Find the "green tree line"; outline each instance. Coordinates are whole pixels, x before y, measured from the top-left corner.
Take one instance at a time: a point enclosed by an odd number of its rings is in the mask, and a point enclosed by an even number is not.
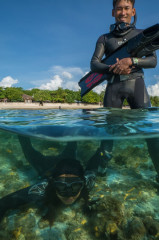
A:
[[[8,87],[6,88],[0,87],[0,101],[2,101],[5,99],[10,102],[22,102],[24,101],[23,94],[25,94],[31,96],[33,101],[38,102],[42,101],[42,102],[63,103],[71,103],[80,102],[85,103],[96,104],[103,103],[104,94],[104,90],[99,94],[92,91],[91,91],[82,98],[81,99],[80,91],[75,91],[67,89],[58,88],[57,90],[42,90],[38,89],[24,90],[23,88],[19,87]],[[151,96],[150,98],[152,106],[159,107],[159,96],[155,96],[153,97]],[[124,105],[128,105],[127,101],[125,99],[124,104]]]
[[[62,103],[73,103],[77,102],[88,103],[96,104],[102,102],[103,100],[103,94],[98,94],[92,91],[91,91],[86,95],[82,98],[81,99],[80,91],[71,91],[73,90],[59,88],[56,90],[50,91],[52,90],[43,90],[37,89],[25,90],[19,87],[10,87],[4,88],[0,87],[0,101],[2,101],[5,99],[9,102],[23,102],[24,100],[23,95],[25,94],[31,96],[33,101],[38,102],[42,101],[43,102]]]

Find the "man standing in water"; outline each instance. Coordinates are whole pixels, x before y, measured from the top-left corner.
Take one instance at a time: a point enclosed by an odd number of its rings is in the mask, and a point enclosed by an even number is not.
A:
[[[143,31],[135,28],[136,19],[136,9],[134,8],[135,0],[113,0],[113,6],[112,15],[115,19],[115,24],[110,25],[110,33],[104,34],[100,36],[96,44],[95,51],[91,60],[91,71],[101,73],[112,73],[112,77],[110,81],[108,81],[104,98],[104,107],[122,108],[124,99],[127,99],[131,109],[134,109],[151,107],[151,104],[144,81],[144,73],[142,68],[155,68],[157,64],[157,59],[155,51],[143,58],[129,58],[123,58],[120,56],[116,59],[116,63],[110,66],[102,62],[103,55],[107,56],[110,55],[120,46],[133,37]],[[98,161],[101,157],[106,151],[105,159],[105,163],[101,162],[101,168],[105,166],[106,168],[107,162],[111,159],[111,154],[108,153],[112,151],[113,141],[111,140],[109,141],[102,141],[100,146],[96,153],[92,158],[92,161]],[[158,160],[159,158],[158,153],[159,139],[147,139],[148,149],[156,170],[159,175],[159,165]],[[131,23],[132,17],[134,17],[134,21],[135,22]],[[102,169],[103,173],[105,172],[104,168]]]
[[[145,86],[144,79],[144,74],[142,68],[152,68],[156,67],[157,61],[155,51],[144,58],[122,58],[120,61],[118,58],[115,64],[110,66],[103,63],[101,61],[104,55],[108,56],[116,49],[126,41],[130,39],[142,31],[135,28],[136,16],[136,11],[134,7],[135,0],[113,0],[113,6],[112,15],[115,19],[116,23],[110,26],[110,33],[104,34],[101,36],[99,38],[96,45],[95,51],[91,60],[91,69],[93,72],[104,73],[113,73],[112,79],[108,82],[105,94],[104,101],[104,107],[122,108],[123,102],[126,98],[129,104],[132,109],[142,108],[146,108],[151,106],[149,97]],[[132,17],[134,17],[134,21],[132,24],[131,21]],[[121,58],[121,56],[118,57]]]

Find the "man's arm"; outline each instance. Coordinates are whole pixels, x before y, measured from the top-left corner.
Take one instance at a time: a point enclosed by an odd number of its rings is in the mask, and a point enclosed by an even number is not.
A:
[[[141,68],[155,68],[157,64],[157,57],[155,52],[151,53],[153,54],[150,54],[144,58],[136,58],[137,60],[136,66],[140,67]]]
[[[109,70],[109,71],[114,73],[115,74],[125,75],[130,74],[133,69],[133,68],[137,67],[144,68],[155,68],[157,64],[157,57],[155,52],[152,52],[154,53],[148,55],[147,57],[143,58],[126,58],[120,59],[122,60],[117,59],[117,62],[110,67]]]
[[[94,72],[103,73],[101,74],[110,73],[126,75],[132,73],[130,72],[135,72],[135,67],[142,68],[152,68],[156,67],[157,63],[157,58],[155,52],[146,56],[147,57],[139,58],[135,58],[135,66],[134,63],[132,60],[131,55],[129,58],[129,56],[120,60],[118,58],[116,63],[111,65],[111,66],[106,64],[102,62],[102,59],[106,51],[108,50],[106,44],[107,41],[106,40],[105,35],[103,35],[97,40],[95,51],[91,60],[91,71]]]
[[[98,40],[96,44],[96,47],[92,58],[91,61],[90,67],[92,72],[96,72],[106,74],[104,73],[109,73],[109,68],[110,66],[105,64],[101,62],[103,57],[105,53],[105,49],[104,36],[101,36]]]

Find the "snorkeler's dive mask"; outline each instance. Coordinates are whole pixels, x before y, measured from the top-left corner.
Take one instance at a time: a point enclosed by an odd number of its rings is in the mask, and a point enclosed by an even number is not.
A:
[[[110,27],[110,32],[119,31],[120,32],[129,30],[129,29],[134,27],[134,24],[131,24],[123,22],[118,22],[114,24],[111,24]]]
[[[84,181],[81,180],[81,178],[75,177],[60,177],[56,178],[54,182],[55,188],[58,194],[63,197],[68,197],[75,196],[81,191],[84,186]]]

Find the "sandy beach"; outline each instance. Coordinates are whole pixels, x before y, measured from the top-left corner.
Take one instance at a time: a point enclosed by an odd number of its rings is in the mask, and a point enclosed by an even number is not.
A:
[[[1,101],[0,105],[0,109],[88,109],[99,108],[103,107],[103,105],[97,104],[92,104],[74,103],[69,103],[71,104],[65,103],[43,103],[43,106],[39,105],[39,103],[32,103],[16,102],[2,103]]]

